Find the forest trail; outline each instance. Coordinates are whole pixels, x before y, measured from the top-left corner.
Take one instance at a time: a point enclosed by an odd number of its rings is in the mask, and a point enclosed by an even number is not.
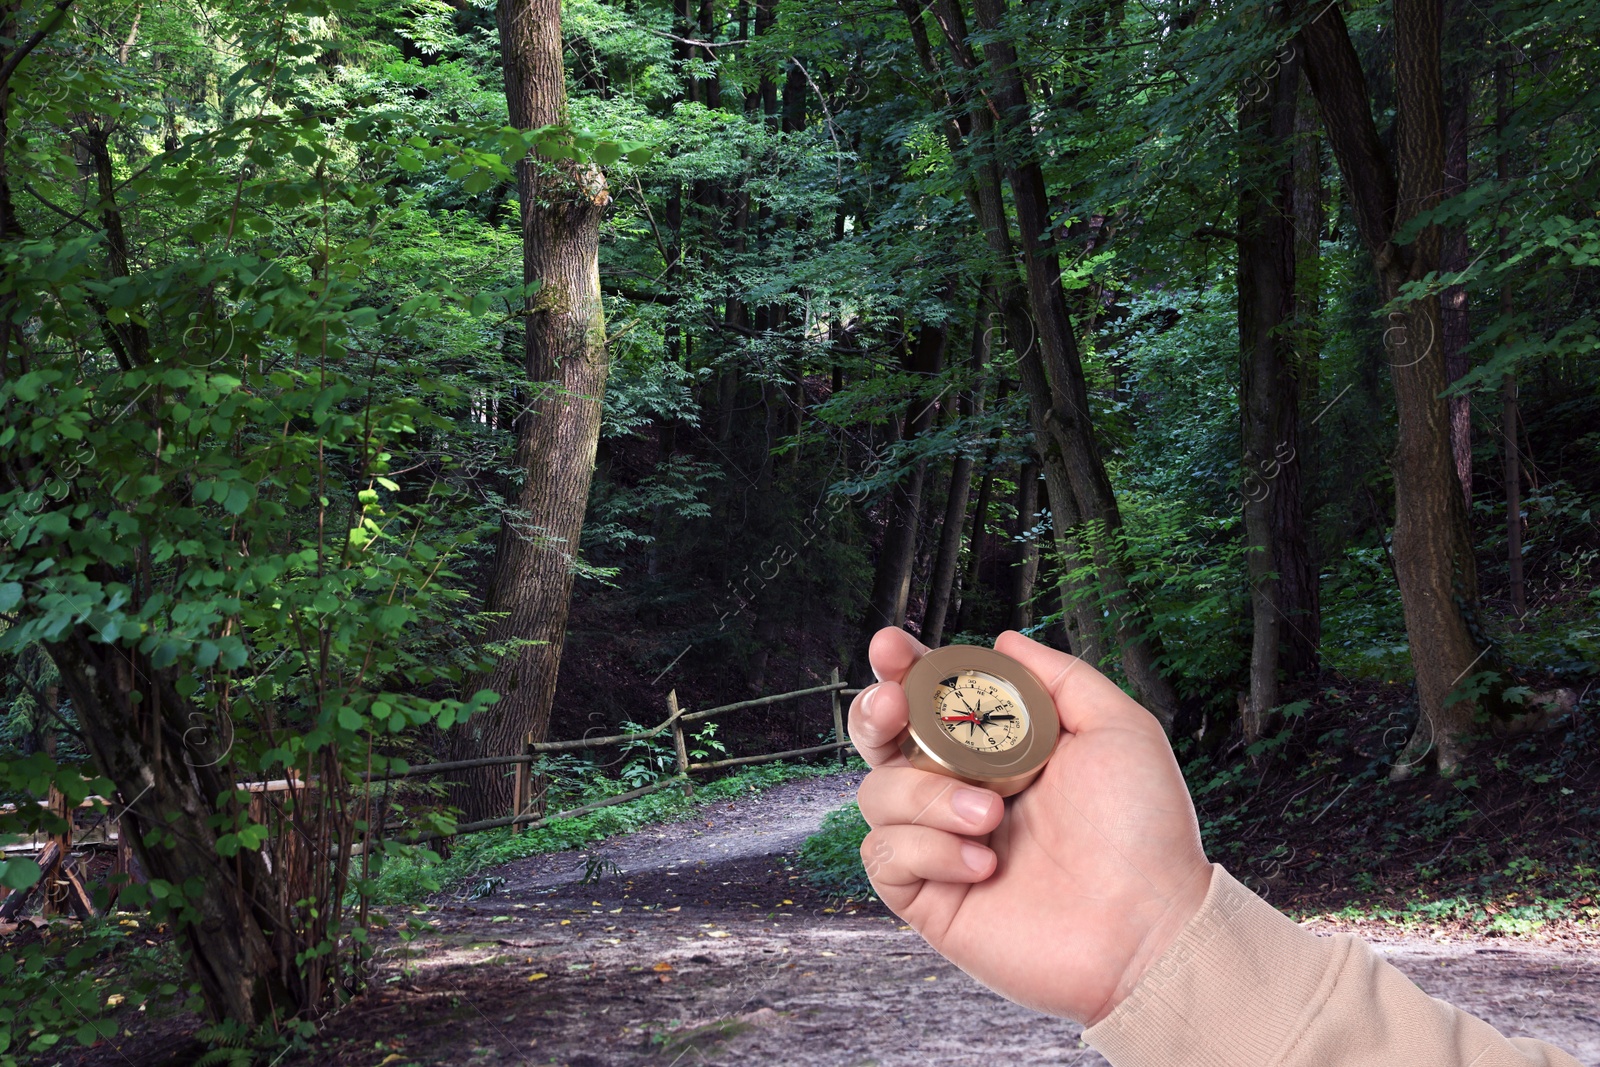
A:
[[[836,906],[807,887],[787,863],[826,813],[852,799],[859,773],[791,782],[737,802],[719,802],[694,820],[656,827],[599,844],[593,850],[532,857],[488,872],[506,880],[480,900],[454,899],[426,913],[433,932],[405,946],[391,933],[382,933],[375,990],[331,1019],[316,1054],[286,1064],[459,1065],[484,1063],[599,1067],[748,1064],[812,1067],[985,1067],[994,1063],[1103,1065],[1106,1061],[1081,1044],[1078,1026],[1010,1005],[952,967],[878,904]],[[1430,992],[1482,1016],[1506,1034],[1546,1039],[1573,1051],[1587,1067],[1600,1067],[1600,953],[1591,947],[1494,939],[1439,942],[1365,932],[1391,960]],[[615,865],[585,884],[590,855]]]

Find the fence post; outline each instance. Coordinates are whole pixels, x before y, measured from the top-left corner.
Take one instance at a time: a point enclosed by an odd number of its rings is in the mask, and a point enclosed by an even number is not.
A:
[[[846,741],[840,690],[835,689],[830,694],[835,735],[834,739],[837,744]],[[831,683],[837,685],[840,681],[838,668],[834,667],[830,676]],[[845,750],[842,746],[837,752],[838,760],[841,766],[845,765],[846,759]]]
[[[685,737],[680,718],[680,711],[675,689],[667,695],[667,708],[672,725],[678,773],[683,779],[683,793],[685,797],[693,797],[693,782],[688,776],[688,758]]]
[[[514,773],[514,792],[512,817],[520,816],[528,810],[531,802],[531,758],[529,762],[517,764]],[[532,755],[529,748],[533,741],[533,736],[531,731],[525,735],[523,756]],[[510,829],[514,835],[522,830],[522,824],[513,822]]]
[[[67,880],[64,874],[72,845],[73,821],[73,810],[66,798],[53,783],[49,786],[47,805],[52,814],[66,819],[67,825],[61,833],[52,835],[51,840],[58,846],[59,862],[53,869],[44,871],[42,914],[46,917],[62,913],[67,906],[68,892]]]

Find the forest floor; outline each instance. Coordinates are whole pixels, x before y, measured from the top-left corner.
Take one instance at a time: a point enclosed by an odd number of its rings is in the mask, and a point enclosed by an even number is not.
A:
[[[793,855],[829,811],[853,799],[860,773],[787,782],[759,794],[703,810],[694,820],[648,828],[580,851],[536,856],[498,867],[473,883],[484,897],[443,896],[425,909],[387,909],[390,928],[379,933],[374,989],[327,1020],[311,1051],[285,1056],[277,1067],[510,1064],[620,1067],[707,1064],[787,1064],[802,1067],[951,1067],[1009,1062],[1094,1065],[1106,1062],[1081,1042],[1077,1025],[1010,1005],[946,962],[877,902],[840,902],[814,891],[792,865]],[[1383,923],[1334,920],[1322,894],[1312,907],[1295,909],[1314,930],[1359,932],[1429,992],[1482,1017],[1504,1033],[1547,1040],[1573,1052],[1586,1067],[1600,1067],[1600,935],[1592,925],[1562,924],[1526,938],[1491,937],[1457,926],[1399,932]],[[115,1051],[104,1045],[60,1061],[74,1065],[179,1063],[193,1016],[150,1028]],[[406,943],[394,931],[411,918],[426,924],[426,932]],[[970,1019],[986,1019],[980,1041]]]

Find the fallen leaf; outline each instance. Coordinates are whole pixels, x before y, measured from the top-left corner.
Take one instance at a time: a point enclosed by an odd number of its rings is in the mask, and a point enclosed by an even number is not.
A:
[[[790,899],[785,899],[781,901],[781,905],[793,905],[794,902]]]
[[[924,981],[929,982],[933,982],[938,980],[936,975],[925,976]]]
[[[560,925],[570,925],[571,921],[572,920],[564,919],[560,921]]]
[[[681,906],[673,906],[675,907],[664,909],[668,912],[678,912],[681,910]]]
[[[386,1065],[402,1061],[407,1058],[399,1053],[391,1053],[380,1062],[379,1067]]]
[[[547,978],[549,974],[542,972],[538,972],[528,976],[527,981],[535,981]]]
[[[725,931],[718,930],[714,931],[709,931],[706,936],[714,938],[725,938],[731,936],[729,932]]]
[[[652,969],[657,972],[668,972],[673,970],[673,965],[665,961],[661,961],[653,965]]]
[[[602,940],[606,943],[614,945],[619,945],[622,943],[620,939],[616,938],[607,938]]]
[[[833,957],[837,955],[835,952],[829,951],[822,951],[819,955],[826,957]]]

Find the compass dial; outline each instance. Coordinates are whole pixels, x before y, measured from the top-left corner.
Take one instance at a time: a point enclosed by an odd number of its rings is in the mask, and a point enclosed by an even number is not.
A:
[[[1028,720],[1021,698],[1009,683],[983,672],[968,670],[942,679],[934,689],[940,726],[955,741],[977,752],[1004,752],[1021,744],[1027,732]]]

